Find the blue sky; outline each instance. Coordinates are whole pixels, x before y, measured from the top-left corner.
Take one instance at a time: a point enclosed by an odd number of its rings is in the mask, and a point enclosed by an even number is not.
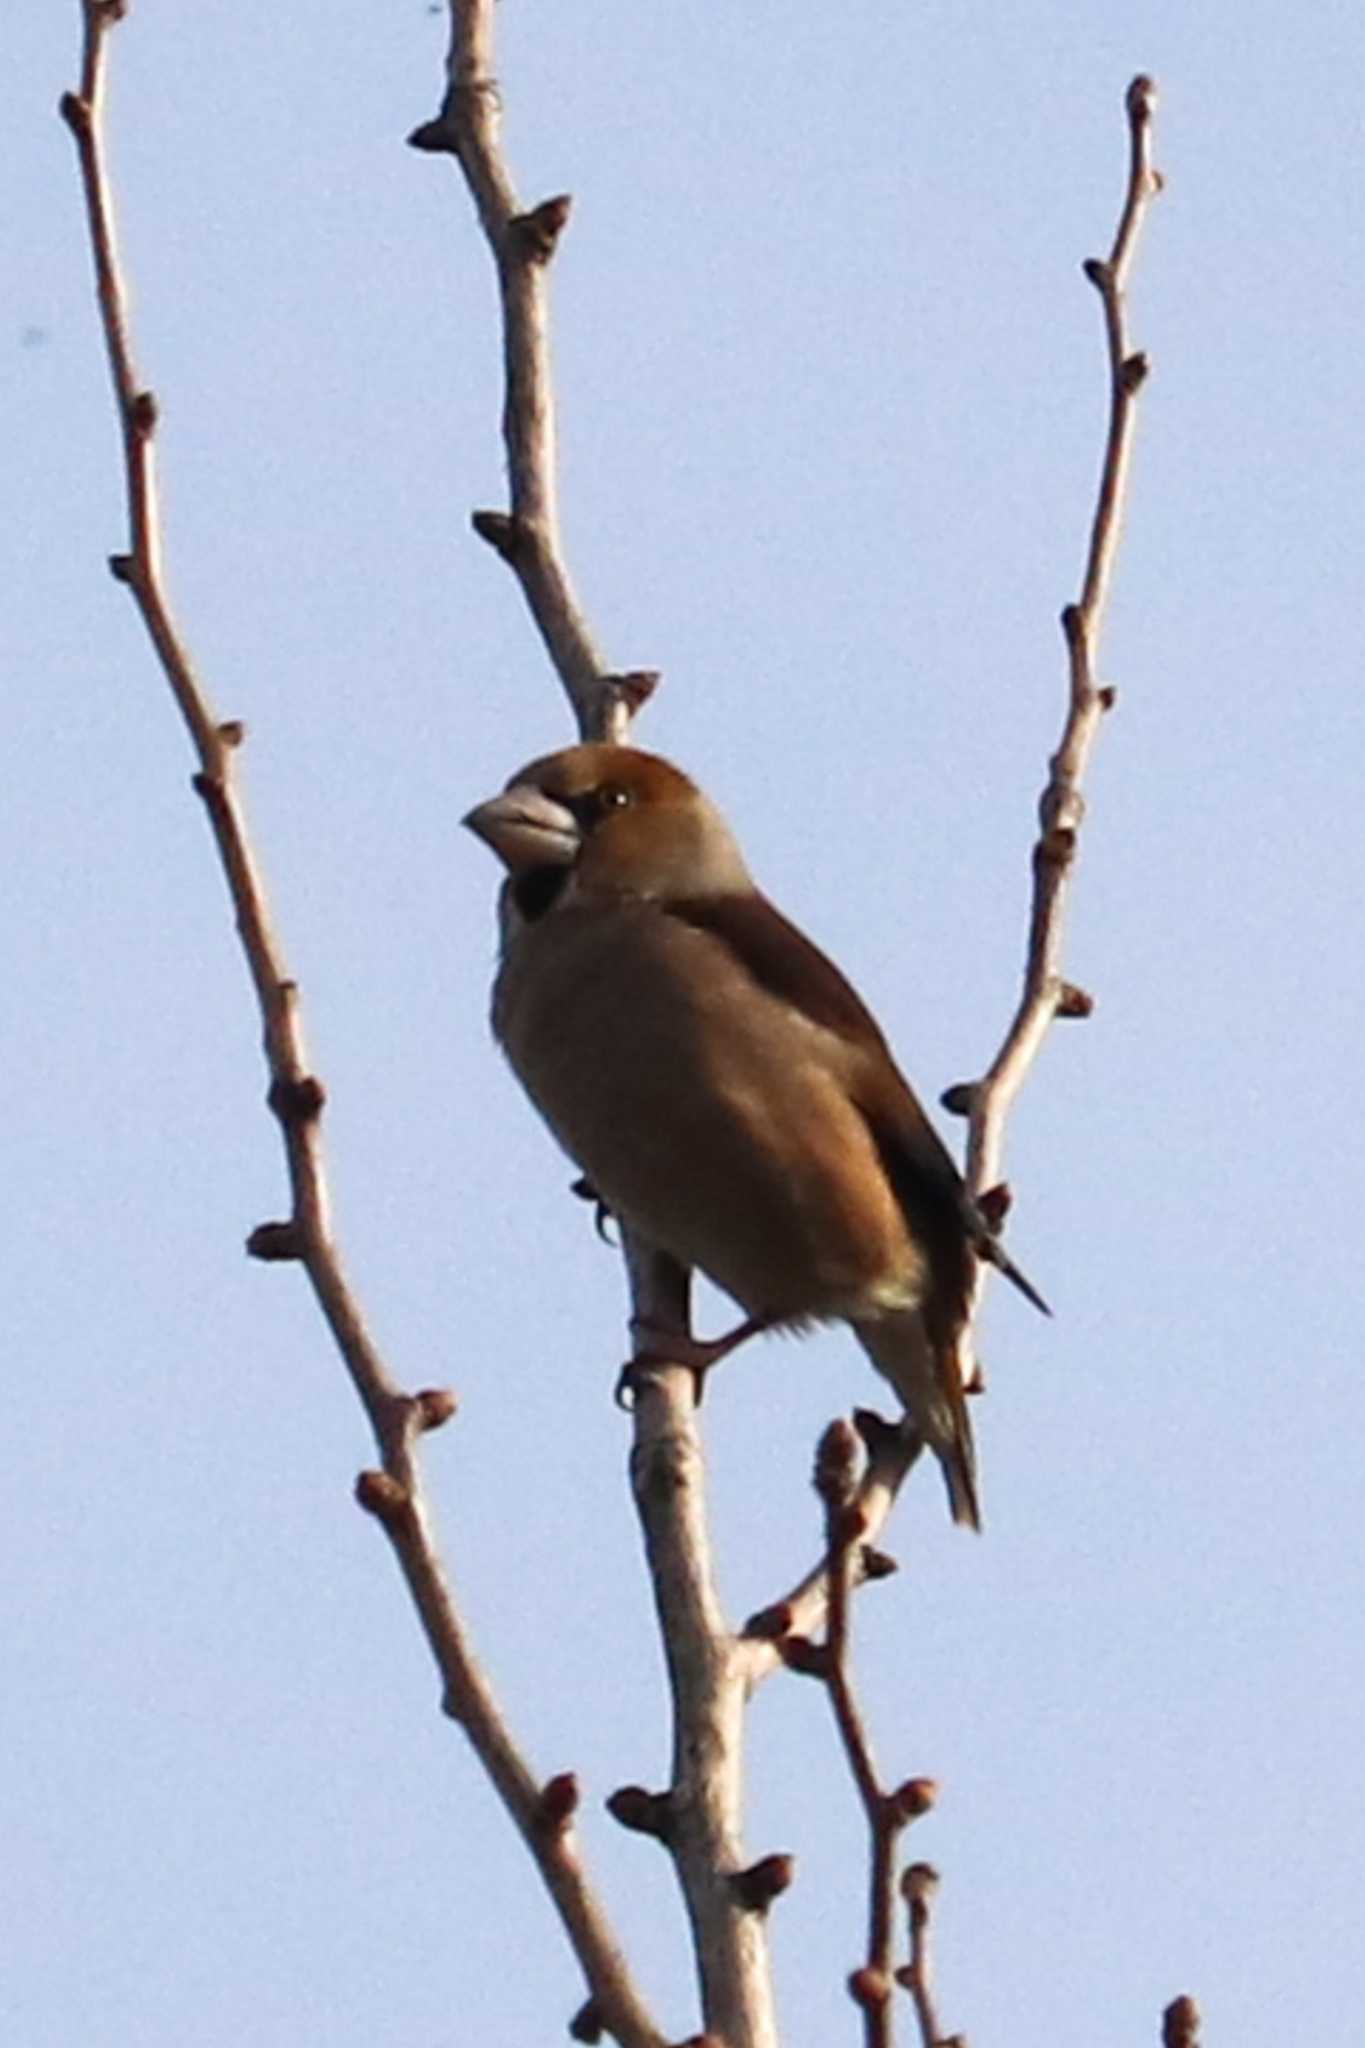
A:
[[[1151,2041],[1166,1997],[1197,1992],[1211,2045],[1346,2039],[1361,1996],[1362,1789],[1361,828],[1361,16],[1324,3],[1294,25],[1265,5],[668,9],[502,4],[508,152],[527,201],[567,188],[577,204],[554,274],[566,548],[611,661],[665,671],[639,738],[679,758],[727,807],[762,881],[863,988],[926,1099],[988,1059],[1014,1001],[1033,808],[1064,708],[1059,606],[1075,594],[1104,420],[1098,305],[1078,266],[1108,244],[1122,185],[1126,81],[1157,74],[1162,197],[1133,280],[1133,337],[1154,359],[1102,672],[1120,691],[1095,762],[1067,962],[1099,1007],[1052,1037],[1011,1128],[1012,1248],[1058,1309],[1049,1326],[997,1289],[984,1321],[983,1541],[949,1528],[933,1474],[910,1487],[891,1534],[903,1571],[862,1603],[859,1659],[882,1758],[945,1787],[913,1845],[939,1865],[942,2017],[981,2048]],[[17,10],[0,97],[21,160],[0,315],[11,510],[0,532],[10,782],[4,815],[10,1345],[0,1712],[6,2038],[25,2048],[557,2039],[580,1996],[576,1970],[438,1691],[385,1547],[349,1498],[366,1435],[298,1274],[245,1261],[241,1240],[282,1202],[254,1018],[175,713],[106,556],[122,545],[121,482],[69,139],[54,115],[79,49],[76,5]],[[582,1773],[588,1849],[668,2027],[693,2031],[686,1950],[664,1858],[598,1815],[607,1791],[665,1771],[665,1709],[611,1386],[623,1349],[621,1278],[486,1035],[494,872],[457,819],[568,723],[510,576],[467,530],[470,508],[501,503],[495,304],[487,258],[452,168],[402,147],[438,99],[445,21],[425,8],[301,0],[286,12],[139,0],[114,42],[110,129],[143,374],[160,395],[171,592],[220,713],[247,720],[246,790],[322,1075],[340,1234],[397,1372],[460,1389],[461,1420],[429,1444],[429,1476],[458,1582],[511,1717],[539,1768]],[[860,1939],[860,1831],[816,1688],[778,1680],[754,1710],[750,1843],[800,1859],[773,1936],[789,2040],[854,2038],[842,1981]],[[876,1391],[847,1335],[742,1352],[707,1401],[723,1583],[737,1617],[773,1596],[810,1554],[809,1452],[824,1420]]]

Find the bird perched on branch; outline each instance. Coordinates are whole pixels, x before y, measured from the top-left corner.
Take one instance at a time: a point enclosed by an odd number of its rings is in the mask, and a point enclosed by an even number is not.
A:
[[[996,1264],[1040,1309],[1046,1306],[1004,1253],[861,1000],[835,966],[758,891],[723,815],[682,772],[660,757],[629,748],[585,743],[534,761],[464,821],[504,862],[503,951],[493,997],[493,1029],[529,1096],[601,1201],[644,1240],[724,1288],[747,1313],[739,1328],[709,1345],[681,1332],[660,1333],[659,1354],[703,1367],[758,1329],[845,1320],[942,1466],[954,1521],[980,1527],[973,1441],[963,1383],[963,1354],[975,1259]]]

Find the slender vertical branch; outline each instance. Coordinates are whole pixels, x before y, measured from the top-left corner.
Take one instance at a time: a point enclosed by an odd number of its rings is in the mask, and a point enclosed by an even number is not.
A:
[[[495,0],[451,0],[446,89],[438,116],[415,129],[408,139],[417,150],[453,156],[463,172],[495,264],[501,303],[505,383],[503,429],[507,457],[510,510],[473,513],[473,529],[513,567],[584,738],[628,739],[631,717],[652,690],[658,677],[643,671],[617,677],[608,673],[571,581],[561,545],[558,517],[555,408],[550,359],[548,269],[572,209],[569,195],[556,195],[523,212],[500,145],[501,103],[494,68]]]
[[[542,1784],[517,1748],[469,1641],[438,1550],[417,1454],[420,1437],[455,1413],[455,1398],[445,1389],[403,1393],[377,1348],[333,1235],[321,1126],[326,1094],[306,1055],[298,992],[275,929],[236,778],[236,756],[245,735],[240,722],[218,719],[172,614],[164,583],[154,448],[159,408],[135,368],[102,136],[107,34],[127,14],[126,0],[82,0],[84,37],[79,88],[62,96],[60,111],[76,142],[94,264],[96,295],[122,434],[129,526],[129,551],[111,558],[110,571],[133,595],[193,744],[199,765],[192,782],[208,814],[262,1021],[270,1103],[282,1131],[291,1191],[289,1218],[257,1226],[247,1244],[253,1257],[301,1262],[372,1428],[382,1465],[359,1476],[356,1495],[390,1538],[442,1679],[445,1711],[460,1723],[531,1852],[586,1975],[593,2012],[625,2048],[662,2048],[662,2040],[631,1978],[619,1946],[581,1868],[571,1824],[578,1792],[568,1773]]]
[[[1062,612],[1069,673],[1068,706],[1062,734],[1039,805],[1040,835],[1033,854],[1033,887],[1022,995],[1003,1041],[984,1078],[966,1093],[970,1114],[966,1169],[969,1186],[978,1196],[999,1182],[1005,1120],[1052,1022],[1059,1017],[1084,1017],[1094,1007],[1089,995],[1062,979],[1061,958],[1064,913],[1084,809],[1081,784],[1100,722],[1116,701],[1113,690],[1095,683],[1095,656],[1117,550],[1138,396],[1149,369],[1146,356],[1131,351],[1127,331],[1125,289],[1138,236],[1161,181],[1151,162],[1151,130],[1157,92],[1151,78],[1139,75],[1128,88],[1126,106],[1130,145],[1128,178],[1120,219],[1108,258],[1087,260],[1083,270],[1101,299],[1110,385],[1108,426],[1080,596]]]
[[[890,1791],[880,1781],[851,1669],[850,1606],[857,1575],[857,1559],[868,1530],[858,1503],[861,1453],[858,1432],[842,1419],[826,1428],[817,1450],[813,1484],[825,1507],[828,1604],[824,1644],[789,1635],[780,1646],[788,1666],[825,1682],[837,1730],[867,1825],[869,1858],[867,1944],[864,1962],[849,1976],[848,1989],[862,2016],[864,2048],[891,2048],[894,2035],[894,1989],[901,1976],[894,1970],[894,1919],[897,1851],[905,1829],[933,1808],[938,1787],[928,1778],[911,1778]]]
[[[897,1980],[909,1994],[915,2014],[922,2048],[949,2048],[940,2032],[933,1982],[931,1946],[931,1922],[932,1906],[939,1882],[938,1872],[929,1863],[917,1862],[907,1867],[901,1881],[901,1894],[907,1908],[909,1962],[896,1972]]]
[[[701,1443],[690,1374],[665,1370],[643,1377],[636,1390],[632,1475],[669,1668],[674,1710],[674,1771],[665,1807],[619,1796],[612,1811],[637,1827],[643,1811],[672,1852],[693,1930],[704,2021],[731,2048],[774,2048],[776,2036],[764,1917],[753,1883],[745,1886],[740,1830],[743,1712],[747,1691],[745,1668],[714,1591],[706,1527]],[[570,214],[570,199],[560,194],[524,212],[502,152],[500,96],[494,68],[494,0],[451,0],[446,86],[440,112],[408,138],[418,150],[452,156],[461,167],[496,268],[501,302],[505,381],[503,431],[507,454],[510,509],[474,513],[474,530],[512,566],[584,737],[628,742],[632,720],[658,683],[654,671],[608,672],[572,587],[559,534],[548,302],[548,269]],[[626,1237],[635,1314],[668,1326],[685,1326],[685,1286],[677,1272]]]
[[[673,1708],[672,1780],[666,1797],[667,1825],[657,1829],[673,1857],[693,1934],[704,2025],[730,2048],[775,2048],[777,2039],[765,1911],[784,1884],[772,1885],[779,1858],[748,1869],[742,1839],[744,1713],[749,1693],[744,1649],[728,1626],[714,1582],[706,1515],[704,1463],[696,1415],[697,1387],[692,1373],[680,1367],[655,1367],[636,1375],[632,1476],[668,1669]],[[674,1263],[625,1231],[625,1245],[636,1311],[654,1327],[675,1327],[686,1306],[686,1284]]]

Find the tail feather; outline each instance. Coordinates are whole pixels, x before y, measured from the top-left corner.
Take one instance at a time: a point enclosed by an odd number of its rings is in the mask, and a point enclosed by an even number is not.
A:
[[[1038,1311],[1051,1318],[1053,1312],[1048,1303],[1004,1250],[998,1238],[988,1233],[977,1240],[975,1246],[978,1256],[1001,1272]]]
[[[960,1427],[952,1446],[932,1446],[938,1459],[945,1482],[952,1519],[956,1525],[969,1527],[980,1534],[982,1521],[977,1483],[974,1438],[964,1403]]]
[[[898,1392],[910,1426],[920,1434],[942,1468],[953,1522],[978,1530],[982,1527],[973,1433],[956,1346],[936,1347],[930,1343],[920,1311],[903,1309],[854,1323],[854,1331],[871,1361]]]

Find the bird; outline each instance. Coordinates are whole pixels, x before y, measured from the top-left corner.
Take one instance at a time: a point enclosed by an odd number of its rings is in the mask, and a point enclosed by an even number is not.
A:
[[[462,821],[504,864],[501,953],[492,998],[493,1031],[521,1085],[600,1203],[647,1244],[708,1277],[745,1311],[738,1328],[710,1344],[679,1331],[663,1354],[707,1366],[755,1331],[844,1322],[900,1399],[907,1427],[939,1460],[953,1521],[979,1529],[982,1520],[963,1362],[977,1260],[995,1265],[1044,1314],[1048,1305],[1006,1254],[863,1002],[835,965],[758,889],[725,817],[686,774],[662,756],[626,745],[586,742],[534,759]]]

